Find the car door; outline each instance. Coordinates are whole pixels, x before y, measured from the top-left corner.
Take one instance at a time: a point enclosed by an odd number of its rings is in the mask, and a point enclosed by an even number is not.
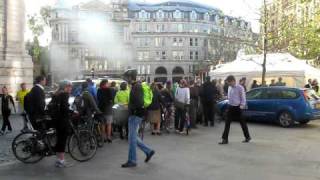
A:
[[[248,112],[247,112],[250,117],[250,119],[261,121],[268,121],[272,119],[271,117],[274,113],[273,107],[279,93],[276,89],[270,88],[264,88],[262,89],[257,89],[256,96],[250,96],[250,93],[249,95],[247,99],[248,99]]]
[[[259,108],[257,108],[257,104],[258,106],[260,102],[264,91],[264,89],[255,89],[250,91],[249,91],[246,96],[247,98],[247,108],[244,112],[244,116],[250,119],[255,119],[259,118]]]

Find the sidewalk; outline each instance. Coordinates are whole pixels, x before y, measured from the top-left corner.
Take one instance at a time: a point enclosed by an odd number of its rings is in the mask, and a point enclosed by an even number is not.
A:
[[[13,115],[10,117],[10,121],[13,129],[13,132],[9,134],[6,134],[2,136],[0,136],[0,165],[3,164],[13,161],[15,161],[15,158],[12,152],[11,148],[11,144],[16,135],[19,134],[23,126],[22,117],[19,115]],[[2,117],[0,114],[0,124],[2,128]]]

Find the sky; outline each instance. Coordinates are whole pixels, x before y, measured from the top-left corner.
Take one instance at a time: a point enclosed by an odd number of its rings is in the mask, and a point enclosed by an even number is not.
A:
[[[222,10],[225,14],[237,17],[241,17],[247,21],[251,22],[252,26],[254,32],[259,33],[259,10],[264,0],[192,0],[192,1],[203,4],[211,6]],[[31,14],[39,13],[40,7],[47,5],[54,5],[57,0],[25,0],[26,10],[26,15]],[[51,39],[50,30],[47,28],[45,33],[41,38],[40,36],[40,41],[41,45],[47,45]],[[89,0],[60,0],[60,2],[68,6],[76,4],[82,2],[91,1]],[[26,25],[25,40],[31,39],[32,35],[30,31]],[[138,1],[143,1],[149,3],[155,3],[162,2],[168,0],[135,0]],[[101,0],[107,2],[110,0]]]

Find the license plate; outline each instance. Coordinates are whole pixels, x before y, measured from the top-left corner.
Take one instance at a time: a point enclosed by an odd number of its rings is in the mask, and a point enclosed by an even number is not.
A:
[[[316,103],[318,104],[315,104],[315,108],[318,109],[320,109],[320,103]]]

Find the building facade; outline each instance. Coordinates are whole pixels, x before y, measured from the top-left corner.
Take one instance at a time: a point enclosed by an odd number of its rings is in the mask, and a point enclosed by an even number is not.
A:
[[[53,31],[53,35],[52,48],[57,47],[65,53],[53,53],[55,55],[67,54],[62,62],[68,59],[70,62],[82,62],[78,65],[74,65],[74,67],[79,66],[82,72],[92,73],[93,68],[97,72],[107,75],[112,74],[112,70],[120,70],[114,74],[119,73],[128,67],[137,69],[140,78],[143,78],[150,82],[155,81],[164,82],[168,80],[178,81],[182,78],[192,78],[204,71],[208,71],[207,67],[213,63],[230,61],[235,59],[235,56],[239,50],[248,46],[252,45],[252,32],[250,23],[241,19],[224,15],[221,10],[186,0],[173,0],[163,3],[153,4],[130,2],[123,0],[113,0],[109,5],[97,0],[77,6],[67,10],[62,8],[55,8],[53,15],[58,12],[60,14],[51,20]],[[86,24],[77,28],[77,24],[84,21],[79,17],[84,12],[94,14],[100,13],[108,17],[102,20],[107,27],[114,26],[116,31],[106,35],[102,31],[110,31],[110,29],[101,27],[103,36],[99,37],[99,30],[93,28],[91,32],[84,33],[81,29],[86,28]],[[112,52],[108,52],[110,44],[115,46],[119,45],[121,53],[117,55],[117,51],[111,48]],[[114,33],[119,39],[108,41]],[[77,40],[72,41],[73,34],[76,34]],[[90,38],[81,41],[88,33]],[[99,58],[96,57],[96,51],[100,52]],[[104,50],[99,47],[109,47]],[[76,24],[74,29],[72,24]],[[115,53],[115,55],[110,55],[110,53]],[[62,15],[67,12],[66,16]]]
[[[53,76],[56,80],[66,78],[83,78],[83,76],[103,76],[110,75],[114,76],[123,73],[126,68],[130,67],[131,53],[130,43],[128,37],[128,30],[129,24],[127,8],[127,1],[121,0],[114,0],[110,5],[98,0],[94,0],[86,3],[82,3],[72,7],[64,7],[63,1],[59,1],[53,9],[51,15],[50,23],[52,31],[52,41],[50,45],[51,59],[51,69]]]
[[[164,82],[167,80],[177,81],[182,78],[193,78],[207,72],[209,66],[222,60],[227,61],[234,60],[238,51],[248,45],[252,45],[252,31],[249,23],[241,19],[224,15],[221,10],[189,1],[173,1],[175,0],[157,4],[135,3],[129,4],[129,17],[131,20],[130,27],[134,56],[134,64],[137,69],[141,77],[147,78],[148,81],[159,81]]]
[[[10,93],[15,94],[19,88],[21,83],[25,83],[31,88],[33,81],[33,63],[30,56],[28,56],[25,49],[24,38],[25,11],[24,1],[18,0],[0,0],[0,87],[6,86],[8,88]]]

